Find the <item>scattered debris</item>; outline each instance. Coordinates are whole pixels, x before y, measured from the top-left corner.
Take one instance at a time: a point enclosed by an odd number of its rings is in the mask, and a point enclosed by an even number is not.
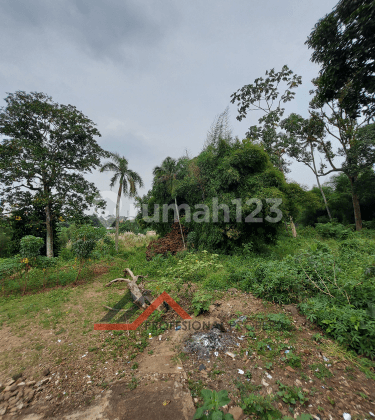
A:
[[[193,334],[185,344],[184,352],[196,352],[199,358],[209,358],[210,351],[217,350],[224,350],[233,343],[233,337],[226,333],[222,333],[218,328],[213,328],[207,332],[198,332]],[[230,356],[234,358],[234,355]]]
[[[261,384],[266,387],[267,387],[270,385],[263,379],[262,378]]]

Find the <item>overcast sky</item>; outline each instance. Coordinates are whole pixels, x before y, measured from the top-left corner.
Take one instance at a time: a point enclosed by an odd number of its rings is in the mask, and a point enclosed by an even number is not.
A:
[[[74,105],[96,123],[101,135],[99,142],[104,149],[118,153],[128,159],[130,168],[138,172],[144,180],[145,188],[139,193],[146,193],[151,185],[153,168],[168,156],[177,158],[188,152],[191,157],[200,153],[213,119],[230,105],[230,120],[234,135],[242,139],[249,126],[256,124],[260,114],[252,114],[239,123],[236,119],[236,106],[230,103],[230,95],[245,84],[249,84],[273,67],[278,72],[285,63],[302,78],[303,83],[297,90],[296,99],[288,104],[286,114],[296,112],[306,117],[312,78],[317,76],[320,67],[310,61],[311,52],[304,43],[316,22],[334,7],[338,0],[199,0],[182,1],[174,0],[145,1],[109,0],[0,0],[0,33],[2,41],[0,47],[0,98],[18,90],[44,92],[51,96],[55,102]],[[288,177],[311,187],[316,181],[311,171],[301,164],[293,164]],[[106,198],[110,198],[109,185],[110,174],[95,173],[87,177],[96,184]],[[126,215],[129,208],[129,199],[123,201],[121,214]],[[6,104],[0,99],[0,107]],[[131,206],[130,215],[135,214]],[[108,207],[109,214],[114,208]]]

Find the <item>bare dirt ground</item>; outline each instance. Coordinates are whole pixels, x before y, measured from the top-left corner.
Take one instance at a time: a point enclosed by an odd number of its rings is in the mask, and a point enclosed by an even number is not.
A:
[[[79,317],[88,307],[83,303],[90,299],[91,308],[103,306],[102,283],[93,283],[80,293],[80,300],[67,302],[62,310],[70,311],[71,323],[52,330],[43,329],[37,322],[20,334],[17,328],[3,324],[0,330],[0,391],[0,420],[19,419],[30,420],[53,419],[119,419],[174,419],[191,420],[197,407],[201,404],[200,389],[228,390],[232,402],[227,409],[240,405],[241,393],[254,393],[265,396],[280,393],[280,384],[300,387],[306,400],[303,405],[284,402],[281,395],[274,405],[284,414],[296,417],[298,413],[308,412],[323,419],[342,419],[344,412],[350,413],[353,418],[370,418],[375,411],[375,382],[360,371],[354,359],[350,361],[342,349],[306,320],[293,306],[283,307],[264,303],[251,295],[233,291],[211,305],[210,312],[193,319],[207,324],[222,323],[224,335],[232,337],[233,345],[223,350],[211,351],[208,358],[199,358],[198,354],[184,351],[187,342],[197,331],[193,329],[172,329],[149,340],[143,352],[133,353],[121,349],[115,354],[107,353],[114,357],[101,357],[103,345],[116,339],[112,332],[93,331],[92,318],[96,321],[106,312],[100,309],[85,320],[85,334],[78,335],[76,330]],[[286,313],[294,324],[291,331],[273,331],[258,327],[254,322],[270,313]],[[11,374],[17,371],[15,364],[26,366],[20,377],[10,381]],[[247,319],[231,327],[229,321],[238,319],[246,315]],[[125,292],[117,289],[110,292],[119,297]],[[132,333],[135,345],[141,342],[136,333]],[[295,359],[287,360],[287,352],[294,353]],[[322,339],[312,339],[318,332],[322,335]],[[178,319],[172,314],[168,314],[168,319]],[[254,418],[241,413],[243,419]],[[246,321],[255,327],[246,328]]]

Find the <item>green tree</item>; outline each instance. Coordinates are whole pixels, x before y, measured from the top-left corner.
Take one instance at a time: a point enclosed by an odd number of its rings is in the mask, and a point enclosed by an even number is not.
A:
[[[248,111],[261,111],[264,115],[258,119],[260,126],[251,126],[246,134],[253,142],[262,144],[266,152],[270,155],[271,161],[278,169],[284,173],[288,171],[286,162],[283,156],[285,153],[282,134],[276,132],[285,110],[281,105],[285,103],[291,101],[294,97],[296,93],[291,90],[296,88],[302,83],[301,76],[297,76],[285,64],[279,73],[272,69],[266,72],[266,79],[261,77],[256,79],[253,84],[246,85],[231,95],[232,103],[238,102],[238,115],[236,118],[240,121],[246,117]],[[280,95],[279,88],[280,83],[285,83],[286,87],[284,92]]]
[[[314,50],[311,58],[313,62],[321,64],[320,76],[318,82],[320,86],[319,97],[320,101],[327,102],[340,99],[341,106],[351,118],[356,118],[363,114],[369,118],[375,114],[375,2],[371,0],[340,0],[331,13],[318,21],[305,43]]]
[[[91,214],[93,215],[89,215],[88,217],[94,227],[103,227],[103,225],[100,220],[96,214]]]
[[[43,238],[44,242],[41,251],[42,255],[47,255],[47,244],[45,240],[47,233],[45,221],[45,207],[33,204],[27,207],[17,208],[13,209],[10,215],[4,220],[11,229],[11,239],[10,248],[11,254],[17,254],[20,249],[21,240],[24,236],[31,235],[36,237]],[[57,255],[61,247],[59,241],[55,239],[58,232],[58,226],[63,222],[59,221],[58,213],[54,216],[56,216],[51,222],[52,231],[54,240],[53,243],[53,254]],[[54,206],[52,206],[52,211],[54,214]],[[59,220],[63,220],[61,216]]]
[[[107,162],[101,167],[100,172],[110,171],[115,173],[111,179],[110,184],[111,190],[117,182],[119,182],[119,186],[116,207],[116,223],[115,244],[116,252],[118,252],[119,219],[119,211],[120,201],[122,193],[126,196],[133,197],[137,196],[137,185],[141,188],[143,185],[143,181],[139,174],[128,168],[128,160],[116,153],[111,153],[110,156],[113,162]]]
[[[322,185],[331,213],[333,221],[335,220],[345,225],[351,224],[355,223],[353,208],[350,180],[345,173],[340,173],[331,177],[330,180]],[[364,221],[363,223],[364,227],[375,225],[371,222],[375,220],[375,197],[373,193],[375,186],[375,173],[373,169],[369,168],[359,174],[357,189],[359,198],[361,205],[361,214]],[[330,222],[324,211],[324,204],[319,190],[316,186],[306,192],[312,197],[313,195],[318,202],[311,200],[305,200],[299,221],[305,225],[309,225],[313,226],[317,223],[323,223]]]
[[[306,121],[300,116],[293,114],[283,122],[283,127],[289,131],[290,136],[286,142],[288,144],[287,149],[298,155],[298,150],[303,151],[306,146],[314,148],[323,156],[323,160],[318,171],[318,176],[325,176],[330,174],[344,172],[351,184],[353,208],[356,227],[358,231],[362,229],[362,221],[358,189],[358,177],[360,173],[375,164],[375,124],[369,124],[365,125],[368,121],[364,119],[360,122],[349,114],[341,105],[341,100],[335,100],[325,103],[321,101],[319,92],[321,88],[317,81],[313,79],[316,89],[309,92],[315,94],[310,103],[310,120]],[[314,155],[310,152],[302,152],[306,162]],[[340,165],[337,161],[337,157],[345,159]],[[302,136],[297,134],[302,132]]]
[[[315,160],[314,152],[317,145],[315,139],[323,136],[324,130],[324,126],[321,121],[315,118],[305,119],[299,115],[292,113],[289,117],[281,122],[280,126],[288,133],[285,137],[285,150],[290,157],[294,158],[299,162],[303,163],[310,168],[316,177],[317,183],[323,199],[329,219],[332,220],[327,200],[320,182]]]
[[[48,257],[53,257],[53,221],[59,218],[75,218],[84,217],[84,212],[94,205],[94,199],[98,192],[94,184],[89,182],[84,178],[84,174],[90,172],[100,164],[100,158],[107,154],[98,144],[95,137],[100,135],[93,122],[71,105],[63,105],[53,102],[52,98],[43,93],[18,91],[13,94],[9,94],[5,99],[7,106],[0,109],[0,134],[5,136],[0,145],[0,201],[3,201],[4,212],[10,212],[14,208],[44,207],[44,221],[46,229],[46,245]],[[100,201],[96,206],[104,208],[106,202]]]

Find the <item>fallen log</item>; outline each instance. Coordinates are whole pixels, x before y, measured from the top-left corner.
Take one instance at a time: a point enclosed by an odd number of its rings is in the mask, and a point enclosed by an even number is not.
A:
[[[126,282],[131,294],[133,300],[136,305],[140,308],[145,309],[148,307],[146,301],[151,304],[153,299],[150,291],[146,291],[143,284],[137,285],[137,281],[141,278],[145,278],[148,276],[143,276],[141,275],[135,276],[133,272],[127,267],[124,271],[124,276],[129,275],[132,280],[125,278],[118,278],[111,281],[104,286],[107,287],[117,282]],[[159,312],[161,310],[158,308]]]

